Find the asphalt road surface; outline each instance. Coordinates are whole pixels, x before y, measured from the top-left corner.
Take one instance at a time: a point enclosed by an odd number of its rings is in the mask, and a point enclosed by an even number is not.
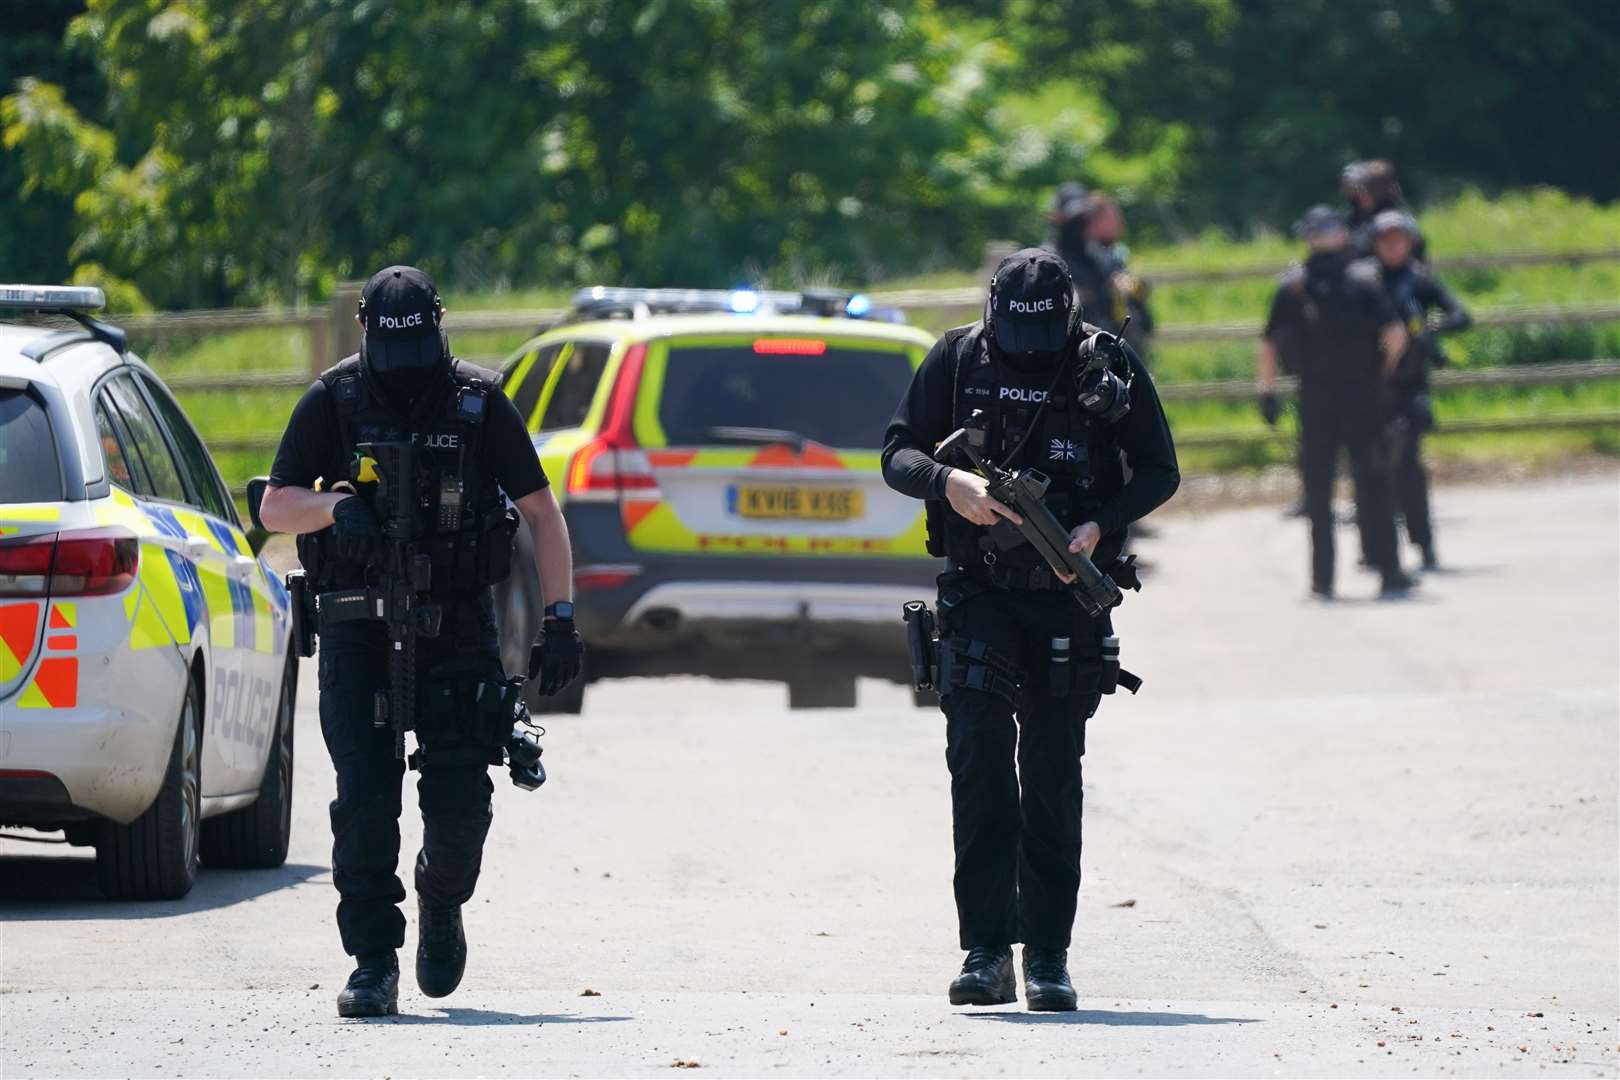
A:
[[[1085,881],[1071,962],[1082,1010],[1068,1015],[950,1008],[943,991],[957,967],[942,721],[890,684],[864,683],[859,710],[788,713],[780,685],[634,680],[593,688],[587,716],[555,720],[546,744],[550,783],[528,795],[499,780],[485,876],[467,914],[472,953],[463,989],[441,1002],[421,997],[407,975],[398,1019],[340,1022],[332,1000],[349,971],[334,929],[325,808],[333,787],[315,716],[311,665],[301,692],[294,854],[280,872],[207,872],[184,902],[129,906],[96,900],[89,860],[78,852],[0,841],[0,1075],[661,1074],[695,1067],[702,1074],[1615,1075],[1620,1066],[1617,875],[1620,700],[1620,477],[1565,484],[1441,490],[1436,503],[1445,573],[1427,576],[1417,600],[1377,604],[1371,575],[1342,566],[1340,604],[1307,602],[1305,528],[1267,508],[1167,519],[1142,549],[1154,569],[1118,617],[1127,663],[1148,680],[1141,697],[1108,701],[1088,734]],[[420,833],[407,799],[407,860]]]

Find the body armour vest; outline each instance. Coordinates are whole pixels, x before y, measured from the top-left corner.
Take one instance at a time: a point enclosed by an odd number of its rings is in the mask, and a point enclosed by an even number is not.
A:
[[[484,425],[488,396],[499,391],[496,373],[456,360],[447,378],[428,390],[408,414],[381,396],[358,356],[351,356],[322,374],[337,415],[344,474],[323,477],[323,489],[330,491],[345,481],[385,519],[384,508],[377,502],[376,464],[360,451],[361,444],[411,441],[415,446],[418,519],[411,530],[418,551],[431,557],[431,592],[452,603],[475,603],[484,588],[505,579],[509,572],[517,518],[484,465]],[[317,592],[376,584],[377,570],[336,557],[329,529],[300,539],[298,550]]]
[[[1089,519],[1106,498],[1118,492],[1124,478],[1112,425],[1087,412],[1078,402],[1071,370],[1053,386],[1054,371],[1021,372],[993,356],[981,325],[967,335],[955,375],[954,427],[959,427],[977,409],[989,419],[985,431],[984,456],[1010,470],[1035,468],[1052,479],[1045,501],[1060,523],[1069,530]],[[966,569],[982,563],[992,544],[988,528],[975,525],[943,506],[943,550],[939,552]],[[1012,550],[998,552],[996,559],[1001,565],[1034,566],[1044,563],[1032,545],[1024,544]],[[1097,329],[1087,324],[1085,336]]]

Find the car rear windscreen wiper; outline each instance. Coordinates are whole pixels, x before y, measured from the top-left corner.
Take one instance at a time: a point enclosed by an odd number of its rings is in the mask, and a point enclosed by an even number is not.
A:
[[[724,444],[765,445],[783,445],[791,447],[795,453],[802,454],[806,446],[813,441],[801,434],[787,429],[764,427],[736,426],[716,426],[705,429],[704,435],[707,440]]]

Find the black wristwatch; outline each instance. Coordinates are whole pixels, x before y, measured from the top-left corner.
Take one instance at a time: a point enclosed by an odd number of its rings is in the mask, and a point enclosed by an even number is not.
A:
[[[570,620],[574,619],[574,604],[570,601],[557,601],[545,607],[543,613],[546,618],[552,618]]]

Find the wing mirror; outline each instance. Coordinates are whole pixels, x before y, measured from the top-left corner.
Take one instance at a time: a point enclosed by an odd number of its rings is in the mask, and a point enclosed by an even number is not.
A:
[[[263,525],[260,516],[260,509],[270,478],[261,476],[249,480],[246,489],[246,500],[251,526],[246,535],[250,548],[255,556],[259,555],[271,534]]]

